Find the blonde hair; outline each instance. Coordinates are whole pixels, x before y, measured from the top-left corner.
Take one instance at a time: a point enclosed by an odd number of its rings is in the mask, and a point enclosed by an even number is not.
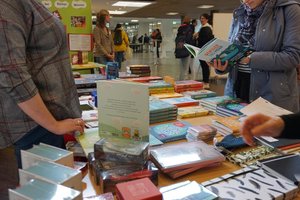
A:
[[[101,25],[105,25],[105,20],[106,16],[110,15],[109,14],[109,11],[104,9],[103,9],[99,11],[96,16],[97,18],[97,24]]]

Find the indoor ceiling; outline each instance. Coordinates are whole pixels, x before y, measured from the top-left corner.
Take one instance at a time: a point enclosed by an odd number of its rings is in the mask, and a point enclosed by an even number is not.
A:
[[[209,14],[213,12],[232,12],[234,8],[235,8],[240,4],[240,0],[157,0],[153,1],[153,4],[147,6],[142,8],[122,7],[116,7],[111,5],[117,2],[116,0],[92,0],[92,7],[93,13],[97,13],[98,11],[102,9],[123,11],[127,11],[127,13],[120,15],[111,15],[116,17],[139,18],[165,18],[180,19],[180,16],[187,15],[193,18],[199,18],[200,14],[207,13]],[[201,5],[214,5],[213,8],[206,9],[196,8]],[[174,12],[179,13],[171,16],[166,14],[170,12]]]

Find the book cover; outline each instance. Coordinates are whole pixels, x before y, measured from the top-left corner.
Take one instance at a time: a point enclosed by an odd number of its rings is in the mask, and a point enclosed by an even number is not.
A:
[[[230,43],[227,41],[222,40],[217,38],[214,38],[203,46],[201,49],[189,44],[184,44],[184,45],[187,49],[196,59],[203,60],[207,62],[213,62],[213,60],[218,59],[220,59],[222,63],[223,62],[228,61],[230,66],[231,65],[232,65],[239,61],[240,59],[249,55],[254,51],[248,48],[244,47],[241,45]]]
[[[114,197],[112,193],[110,192],[102,194],[99,195],[97,195],[85,197],[84,196],[83,200],[114,200]]]
[[[162,99],[162,101],[175,105],[178,107],[191,106],[195,106],[199,105],[199,101],[193,99],[189,97],[180,97],[178,98]]]
[[[170,92],[172,93],[163,93],[157,94],[153,94],[151,95],[160,99],[170,98],[183,97],[183,94],[178,93],[174,92]]]
[[[184,107],[178,108],[178,116],[181,118],[188,118],[195,117],[204,116],[209,114],[209,111],[205,109],[201,106],[193,106],[189,107]]]
[[[277,177],[262,169],[253,170],[252,169],[244,172],[239,170],[239,173],[233,173],[217,178],[213,180],[202,183],[205,187],[217,195],[222,199],[247,199],[251,200],[262,199],[266,200],[270,199],[293,199],[297,194],[298,188],[289,181],[287,181],[281,178]]]
[[[202,89],[203,87],[203,83],[198,81],[192,80],[184,80],[180,81],[175,81],[175,86],[174,84],[175,89],[193,88],[197,88]]]
[[[107,62],[106,67],[106,79],[111,80],[111,79],[115,79],[119,77],[119,67],[117,62]]]
[[[98,121],[98,111],[96,110],[85,110],[83,111],[82,112],[82,120],[85,122]]]
[[[264,137],[256,137],[256,139],[260,141],[262,143],[272,147],[278,148],[284,150],[291,149],[289,148],[299,147],[300,145],[300,139],[294,139],[282,138]]]
[[[238,116],[233,116],[229,117],[220,117],[213,120],[212,121],[212,125],[218,129],[216,130],[222,129],[230,133],[235,134],[239,133],[240,129],[241,123]]]
[[[218,199],[218,196],[201,185],[194,181],[184,181],[186,182],[182,182],[167,186],[160,188],[160,192],[161,191],[163,195],[163,199],[166,200],[182,199],[187,200],[214,200]]]
[[[189,168],[194,167],[205,167],[210,165],[213,163],[221,162],[225,160],[224,156],[217,150],[212,146],[208,145],[202,141],[196,141],[194,142],[188,142],[176,144],[164,145],[150,150],[150,155],[151,159],[156,165],[159,169],[166,173],[177,170]]]
[[[148,86],[144,84],[126,81],[111,80],[109,81],[101,81],[97,82],[97,94],[100,94],[98,98],[98,102],[100,102],[98,106],[99,131],[100,137],[118,137],[130,139],[134,140],[149,141],[149,95]]]
[[[122,200],[162,200],[162,195],[161,193],[155,185],[151,182],[149,178],[141,178],[143,179],[139,179],[122,183],[120,183],[116,184],[116,193],[117,199]]]
[[[272,174],[279,177],[292,181],[295,185],[299,185],[300,179],[300,171],[299,167],[300,163],[300,156],[298,155],[288,155],[290,156],[285,156],[277,158],[275,158],[264,161],[261,162],[264,169],[268,171]]]
[[[163,142],[167,142],[177,140],[184,139],[186,134],[187,134],[187,128],[191,126],[188,122],[182,121],[177,121],[169,123],[156,125],[150,127],[150,134],[151,134],[158,139]]]
[[[200,90],[196,91],[187,91],[183,93],[182,94],[186,96],[189,96],[194,99],[200,99],[210,97],[215,97],[216,95],[216,93],[212,91],[208,90]]]
[[[126,79],[130,81],[137,82],[146,83],[152,81],[161,80],[164,78],[157,76],[145,76],[147,77],[142,77],[136,78]]]
[[[177,107],[172,104],[170,104],[170,103],[159,100],[152,100],[150,101],[149,102],[149,108],[150,114],[165,112],[177,110]]]
[[[249,104],[245,103],[239,102],[241,103],[236,102],[238,103],[231,103],[219,104],[217,107],[217,113],[219,110],[227,114],[234,115],[244,115],[239,111],[243,108]]]

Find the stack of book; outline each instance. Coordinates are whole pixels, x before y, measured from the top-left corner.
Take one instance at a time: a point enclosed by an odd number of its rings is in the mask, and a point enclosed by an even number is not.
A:
[[[183,96],[183,95],[179,93],[174,92],[171,92],[167,93],[162,93],[154,94],[150,95],[152,96],[159,99],[172,98],[184,97]]]
[[[154,94],[163,93],[174,93],[174,87],[170,84],[165,82],[165,81],[159,80],[161,81],[150,81],[149,83],[145,83],[149,86],[149,93],[150,95]]]
[[[225,160],[224,156],[217,150],[212,146],[208,145],[202,141],[198,141],[194,142],[190,142],[160,146],[156,148],[150,150],[150,155],[151,159],[160,170],[168,175],[173,178],[176,178],[181,176],[192,172],[205,167],[214,166],[218,165]]]
[[[235,136],[239,135],[240,128],[241,124],[241,120],[240,122],[239,119],[241,117],[236,116],[232,116],[230,117],[220,117],[213,120],[212,121],[212,126],[216,128],[219,133],[225,136],[231,134],[235,135]]]
[[[98,127],[98,110],[85,110],[83,111],[82,112],[82,119],[85,123],[85,126],[89,128],[93,128]]]
[[[217,129],[209,125],[200,125],[196,126],[192,126],[188,128],[186,138],[189,142],[201,140],[207,142],[212,140],[216,134],[217,133]]]
[[[187,129],[191,126],[190,124],[184,121],[174,121],[176,122],[172,122],[163,124],[155,125],[150,127],[150,134],[155,137],[162,142],[167,142],[177,140],[184,139],[187,133]]]
[[[205,108],[215,113],[216,113],[217,105],[218,105],[225,102],[225,101],[232,100],[232,98],[228,96],[218,96],[214,97],[206,98],[200,100],[200,104]]]
[[[151,70],[149,65],[130,65],[126,67],[127,71],[127,73],[139,75],[141,77],[150,76],[151,74]]]
[[[180,92],[193,91],[197,91],[203,89],[203,83],[201,82],[196,81],[192,80],[184,80],[182,81],[175,81],[174,86],[175,92],[182,93]]]
[[[164,101],[168,103],[172,104],[178,107],[193,106],[197,106],[199,105],[199,101],[193,99],[189,97],[181,97],[177,98],[173,98],[163,99],[161,100]]]
[[[151,100],[150,102],[149,100],[150,123],[150,124],[167,121],[174,120],[176,120],[177,116],[177,107],[173,105],[163,101],[159,100]]]
[[[204,116],[209,114],[209,111],[205,109],[201,106],[192,106],[188,107],[184,107],[178,108],[178,116],[181,118],[190,118],[195,117]]]
[[[92,175],[94,175],[96,182],[100,187],[100,192],[115,192],[115,185],[122,182],[133,180],[140,178],[148,177],[152,180],[154,184],[157,184],[158,178],[158,169],[154,167],[152,163],[148,161],[148,153],[149,143],[145,142],[129,140],[118,138],[103,138],[94,144],[94,151],[93,155],[89,153],[89,166],[91,167]]]
[[[240,116],[244,114],[240,112],[241,109],[248,105],[247,103],[235,102],[231,102],[227,103],[220,104],[217,106],[216,113],[217,115],[225,117],[234,116]]]
[[[160,191],[163,195],[163,199],[166,200],[182,199],[189,200],[197,199],[198,200],[217,200],[218,196],[200,184],[199,184],[195,181],[184,181],[160,188]]]
[[[164,78],[157,76],[147,76],[143,77],[135,78],[126,79],[126,80],[135,82],[146,83],[152,81],[162,80]]]
[[[266,200],[270,199],[294,199],[297,195],[298,187],[288,180],[282,178],[257,167],[253,166],[250,166],[212,180],[208,181],[202,183],[205,187],[214,193],[219,196],[220,199],[245,199],[245,197],[252,200],[258,199],[262,199]],[[280,165],[285,167],[285,164]],[[288,171],[289,169],[285,169]]]
[[[188,96],[194,99],[198,100],[204,98],[213,97],[217,96],[216,92],[215,92],[208,90],[199,90],[197,91],[188,91],[181,93],[185,96]]]

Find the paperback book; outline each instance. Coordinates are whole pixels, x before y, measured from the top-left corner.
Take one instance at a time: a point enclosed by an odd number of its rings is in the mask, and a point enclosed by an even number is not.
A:
[[[182,121],[176,121],[174,122],[156,125],[150,127],[150,134],[157,138],[158,139],[163,142],[167,142],[177,140],[184,139],[187,133],[187,129],[191,126],[188,122]]]
[[[249,48],[245,47],[241,45],[235,44],[216,38],[214,38],[203,46],[201,49],[192,45],[188,44],[184,44],[184,45],[187,49],[196,59],[203,60],[207,62],[213,62],[213,60],[220,59],[223,63],[227,60],[229,65],[233,65],[239,61],[240,59],[249,55],[254,51]]]
[[[172,98],[166,99],[162,99],[162,101],[164,101],[168,103],[172,104],[178,107],[191,106],[195,106],[199,105],[199,101],[193,99],[189,97],[180,97],[178,98]]]
[[[201,106],[193,106],[189,107],[184,107],[178,108],[178,116],[181,118],[190,118],[195,117],[204,116],[209,114],[209,111],[205,109]]]
[[[199,99],[211,97],[215,97],[216,96],[216,92],[215,92],[208,90],[199,90],[197,91],[188,91],[181,93],[185,96],[189,96],[194,99],[198,99],[197,100]]]

